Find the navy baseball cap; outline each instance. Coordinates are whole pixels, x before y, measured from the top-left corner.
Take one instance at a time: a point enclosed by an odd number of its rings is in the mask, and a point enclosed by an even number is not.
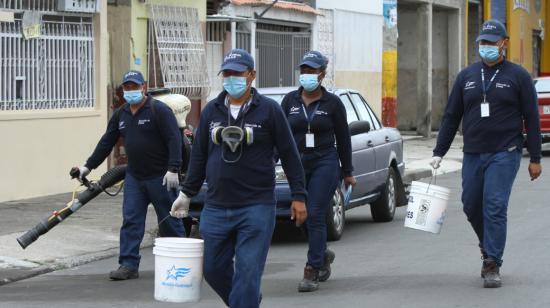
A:
[[[224,58],[221,68],[220,72],[226,70],[230,70],[240,72],[244,72],[250,69],[254,70],[254,60],[250,54],[246,51],[242,49],[232,49]]]
[[[482,29],[480,34],[476,40],[478,42],[484,40],[492,42],[496,42],[501,39],[508,38],[507,32],[505,26],[500,21],[492,19],[487,21],[482,25]]]
[[[122,84],[124,84],[128,82],[132,82],[141,85],[145,83],[145,81],[143,75],[142,76],[141,72],[135,70],[131,70],[124,74]]]
[[[315,69],[324,68],[325,68],[327,64],[327,60],[325,56],[324,56],[318,51],[309,51],[304,55],[301,64],[298,66],[302,66],[305,65]]]

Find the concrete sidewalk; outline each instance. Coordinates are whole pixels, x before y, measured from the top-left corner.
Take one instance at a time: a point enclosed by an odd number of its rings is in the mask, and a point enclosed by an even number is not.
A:
[[[54,211],[63,208],[71,199],[71,193],[0,203],[0,285],[60,269],[66,268],[117,255],[119,242],[119,230],[122,221],[121,213],[122,195],[112,197],[102,194],[50,231],[24,250],[19,246],[16,239]],[[432,150],[435,144],[435,138],[423,138],[403,133],[404,143],[404,159],[406,166],[405,181],[409,183],[414,180],[431,176],[431,170],[428,164],[432,155]],[[457,136],[449,152],[444,159],[438,172],[440,174],[461,170],[462,148],[462,136]],[[157,225],[156,213],[149,207],[145,237],[141,246],[151,246],[156,233]],[[112,264],[112,268],[105,268],[106,273],[119,265]],[[91,178],[100,175],[91,173]]]

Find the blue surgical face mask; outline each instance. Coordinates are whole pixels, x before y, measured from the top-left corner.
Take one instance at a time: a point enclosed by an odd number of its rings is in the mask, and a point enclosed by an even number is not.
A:
[[[124,91],[124,98],[128,104],[134,105],[132,104],[138,104],[142,101],[143,97],[143,94],[141,90],[132,90],[128,91]]]
[[[245,77],[234,76],[230,76],[228,77],[224,77],[223,82],[224,89],[226,90],[231,97],[235,98],[239,98],[243,96],[247,89],[247,78]]]
[[[318,88],[320,82],[318,79],[319,75],[317,74],[301,74],[299,78],[300,83],[306,92],[311,92]]]
[[[495,61],[499,58],[500,54],[499,46],[489,45],[479,45],[479,51],[480,57],[484,60],[491,62]]]

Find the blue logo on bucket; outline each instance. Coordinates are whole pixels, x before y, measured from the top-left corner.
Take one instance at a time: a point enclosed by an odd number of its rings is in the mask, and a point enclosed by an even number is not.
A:
[[[190,268],[176,268],[174,264],[167,272],[167,275],[166,280],[172,279],[177,281],[179,278],[183,278],[189,274],[191,270]]]
[[[437,224],[442,225],[444,220],[445,220],[446,216],[446,211],[444,211],[441,215],[439,219],[437,220]]]

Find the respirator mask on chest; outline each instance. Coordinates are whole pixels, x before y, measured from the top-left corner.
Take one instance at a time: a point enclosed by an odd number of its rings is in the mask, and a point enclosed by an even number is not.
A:
[[[231,123],[230,118],[228,118],[228,122],[229,126],[226,127],[220,126],[213,128],[211,132],[211,139],[214,144],[222,147],[221,155],[224,162],[229,163],[235,163],[241,159],[244,144],[249,145],[253,144],[253,129],[250,127],[242,127],[244,122],[244,114],[247,108],[245,107],[241,121],[241,126],[230,125]],[[234,158],[228,160],[227,156]]]

